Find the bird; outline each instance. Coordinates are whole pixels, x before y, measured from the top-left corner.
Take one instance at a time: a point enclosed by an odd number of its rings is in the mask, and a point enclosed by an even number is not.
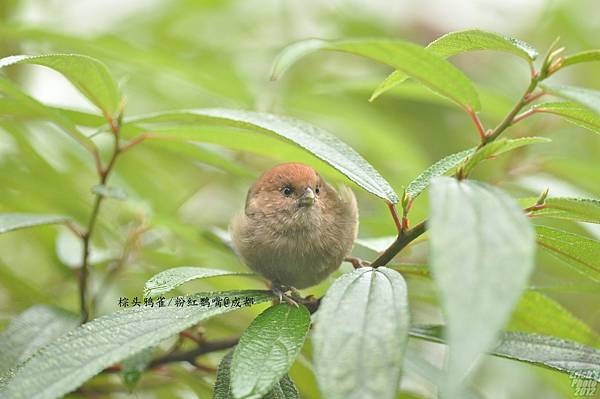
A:
[[[299,163],[283,163],[275,166],[263,173],[249,189],[243,209],[232,218],[230,229],[233,245],[243,262],[251,269],[271,281],[272,290],[282,298],[282,292],[298,290],[316,285],[333,273],[350,254],[358,231],[358,210],[356,198],[351,189],[343,185],[337,191],[322,178],[312,167]]]

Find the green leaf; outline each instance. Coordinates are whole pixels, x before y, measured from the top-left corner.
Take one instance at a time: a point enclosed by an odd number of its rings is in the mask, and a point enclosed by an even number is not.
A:
[[[542,209],[535,210],[531,211],[531,215],[537,217],[545,217],[549,218],[569,220],[600,224],[600,201],[595,199],[560,197],[551,197],[546,199]],[[537,199],[536,197],[518,199],[523,208],[531,207],[536,203]]]
[[[425,49],[440,57],[447,58],[459,54],[472,51],[483,50],[493,50],[511,53],[527,60],[530,64],[538,55],[537,51],[530,45],[518,39],[476,29],[452,32],[442,36],[429,44]],[[369,101],[372,101],[385,92],[405,81],[409,76],[400,70],[396,70],[389,75],[374,91]]]
[[[80,320],[78,316],[74,314],[50,305],[36,305],[29,308],[14,319],[11,322],[0,334],[0,375],[22,363],[26,360],[39,349],[59,336],[78,326]]]
[[[325,130],[316,127],[295,119],[268,114],[248,111],[224,109],[197,109],[168,112],[130,118],[126,122],[141,125],[146,124],[186,124],[219,125],[246,129],[257,132],[278,136],[298,145],[329,164],[364,189],[392,203],[398,203],[398,197],[390,185],[369,163],[350,147]],[[229,140],[225,135],[222,140]]]
[[[91,192],[98,195],[118,200],[123,201],[127,199],[127,194],[122,188],[118,187],[103,185],[96,185],[91,188]]]
[[[537,240],[539,246],[558,258],[564,261],[575,270],[597,282],[600,282],[600,242],[589,238],[568,232],[545,226],[536,226]]]
[[[590,109],[571,102],[556,102],[554,103],[544,103],[536,105],[531,108],[536,112],[541,112],[548,113],[560,116],[572,123],[589,130],[600,135],[600,115],[594,112]]]
[[[25,55],[15,55],[0,59],[0,68],[17,64],[34,64],[44,66],[52,69],[60,73],[66,78],[89,100],[107,115],[111,116],[118,110],[120,99],[119,91],[116,83],[112,78],[106,66],[96,59],[88,56],[75,54],[52,54],[48,55],[31,56]]]
[[[32,214],[26,213],[0,213],[0,234],[20,229],[44,225],[55,224],[63,224],[69,222],[71,219],[65,216],[57,215]]]
[[[155,347],[150,347],[144,349],[138,353],[122,361],[122,368],[121,375],[124,385],[132,392],[144,372],[151,362]]]
[[[233,351],[230,351],[221,361],[218,368],[216,380],[214,388],[214,394],[213,399],[235,399],[231,392],[231,363],[233,355]],[[272,390],[263,396],[262,399],[299,399],[300,397],[298,391],[290,377],[286,374],[278,383],[273,386]]]
[[[466,52],[482,50],[492,50],[505,52],[513,54],[522,58],[530,63],[537,58],[538,54],[537,50],[527,43],[518,39],[489,32],[475,29],[453,32],[444,35],[435,40],[428,45],[427,49],[432,51],[437,55],[445,58]]]
[[[252,276],[256,275],[252,273],[238,272],[200,267],[186,266],[167,269],[153,276],[145,283],[144,292],[145,297],[157,296],[168,292],[185,283],[197,279],[201,279],[220,276]]]
[[[570,341],[544,335],[515,332],[504,332],[499,336],[500,342],[491,352],[493,355],[545,367],[573,375],[585,377],[586,373],[592,373],[596,381],[600,381],[600,350]],[[415,326],[410,328],[410,335],[419,338],[435,342],[443,343],[443,326]]]
[[[277,79],[293,64],[303,57],[319,50],[326,50],[344,52],[362,56],[382,63],[391,66],[416,79],[429,88],[439,94],[452,100],[463,108],[478,111],[480,107],[479,99],[473,84],[462,72],[447,61],[431,53],[416,44],[399,40],[369,39],[330,41],[312,39],[292,44],[284,49],[279,55],[274,63],[272,75],[273,79]]]
[[[340,277],[331,285],[323,299],[316,315],[315,330],[313,336],[314,361],[317,380],[323,396],[329,399],[348,398],[374,399],[394,399],[400,378],[410,319],[406,285],[401,275],[397,272],[385,267],[374,268],[364,267]]]
[[[430,207],[429,234],[431,271],[439,291],[448,327],[447,334],[450,350],[447,364],[449,397],[459,395],[459,385],[482,353],[491,349],[499,332],[503,328],[527,283],[534,266],[535,245],[533,229],[516,201],[500,190],[485,184],[468,180],[460,181],[446,177],[437,177],[430,187]]]
[[[561,67],[562,68],[570,65],[587,62],[600,61],[600,50],[590,50],[577,53],[564,57]]]
[[[551,142],[551,139],[539,137],[522,137],[524,138],[510,139],[502,138],[489,143],[478,150],[470,157],[467,160],[464,164],[463,168],[465,175],[469,174],[477,164],[486,159],[491,158],[520,147],[536,143],[546,143]]]
[[[416,197],[430,185],[432,179],[436,177],[441,176],[453,170],[466,159],[475,153],[475,148],[471,148],[460,152],[449,155],[443,158],[429,167],[418,176],[414,180],[410,182],[405,191],[408,196],[412,199],[416,198]]]
[[[546,91],[552,94],[578,103],[589,108],[600,115],[600,91],[573,86],[562,85],[556,84],[544,83],[539,85]]]
[[[2,101],[2,106],[3,114],[21,117],[26,116],[45,119],[54,124],[63,130],[79,143],[91,151],[95,150],[95,144],[81,132],[77,128],[74,122],[69,118],[72,114],[61,112],[53,107],[49,107],[39,102],[25,93],[19,88],[9,81],[0,77],[0,92],[12,98],[12,100]]]
[[[231,367],[231,392],[236,399],[259,399],[269,392],[286,374],[302,347],[310,326],[310,313],[304,305],[294,306],[285,303],[281,303],[267,309],[256,318],[245,331],[234,351]]]
[[[60,337],[40,350],[17,370],[10,380],[0,387],[0,397],[48,399],[58,398],[74,390],[84,382],[104,369],[127,358],[144,349],[156,345],[167,338],[213,316],[239,309],[235,307],[199,306],[187,306],[181,307],[171,305],[162,307],[135,307],[95,319]],[[195,298],[206,297],[250,298],[256,303],[266,302],[272,298],[270,292],[260,291],[235,291],[197,294]]]

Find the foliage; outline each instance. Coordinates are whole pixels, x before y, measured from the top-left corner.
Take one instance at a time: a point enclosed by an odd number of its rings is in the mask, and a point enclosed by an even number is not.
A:
[[[480,390],[510,397],[515,378],[545,390],[517,392],[524,397],[571,396],[572,381],[600,382],[600,319],[594,309],[600,294],[600,181],[597,174],[600,149],[600,81],[590,65],[600,60],[586,27],[576,23],[566,28],[565,49],[550,41],[576,11],[556,5],[546,15],[545,29],[521,32],[533,43],[548,47],[543,56],[530,44],[510,36],[475,28],[417,38],[418,29],[406,29],[398,40],[386,25],[362,15],[340,14],[332,25],[342,40],[305,39],[328,34],[277,35],[277,39],[265,39],[260,27],[280,28],[289,33],[294,16],[253,15],[249,26],[245,8],[234,3],[177,0],[102,34],[82,35],[51,27],[37,27],[10,15],[16,3],[1,5],[0,114],[0,281],[4,327],[0,334],[0,398],[119,397],[124,392],[161,397],[189,396],[239,399],[280,398],[358,398],[437,397],[452,398],[479,397]],[[371,263],[354,269],[346,262],[327,282],[292,295],[298,303],[283,303],[241,264],[225,230],[232,215],[241,209],[247,189],[260,172],[281,161],[299,161],[314,166],[328,181],[352,185],[360,203],[361,229],[353,254]],[[49,80],[78,94],[76,103],[65,106],[40,95]],[[493,50],[488,59],[475,52]]]

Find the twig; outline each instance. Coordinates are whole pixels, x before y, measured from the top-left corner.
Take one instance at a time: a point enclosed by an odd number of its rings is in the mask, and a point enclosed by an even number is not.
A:
[[[396,210],[394,204],[388,202],[387,204],[388,208],[389,209],[393,219],[399,235],[403,230],[402,225],[399,218]]]
[[[209,342],[204,342],[198,347],[188,351],[171,353],[164,355],[153,360],[150,364],[149,368],[154,368],[168,363],[185,361],[186,362],[194,362],[196,357],[208,353],[222,350],[230,348],[236,345],[239,341],[239,337],[233,337],[231,338]]]
[[[426,231],[426,221],[422,221],[422,222],[416,225],[411,229],[398,235],[395,241],[376,259],[370,265],[375,268],[381,266],[383,266],[390,262],[399,252],[414,240],[421,235]]]
[[[477,113],[470,108],[465,109],[470,116],[475,124],[479,134],[480,139],[483,140],[486,134],[485,128],[484,127]]]

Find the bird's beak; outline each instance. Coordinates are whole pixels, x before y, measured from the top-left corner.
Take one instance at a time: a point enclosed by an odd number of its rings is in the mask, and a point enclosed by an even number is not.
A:
[[[302,195],[298,200],[299,205],[300,207],[307,206],[311,206],[314,204],[315,200],[315,195],[313,191],[310,187],[307,187]]]

